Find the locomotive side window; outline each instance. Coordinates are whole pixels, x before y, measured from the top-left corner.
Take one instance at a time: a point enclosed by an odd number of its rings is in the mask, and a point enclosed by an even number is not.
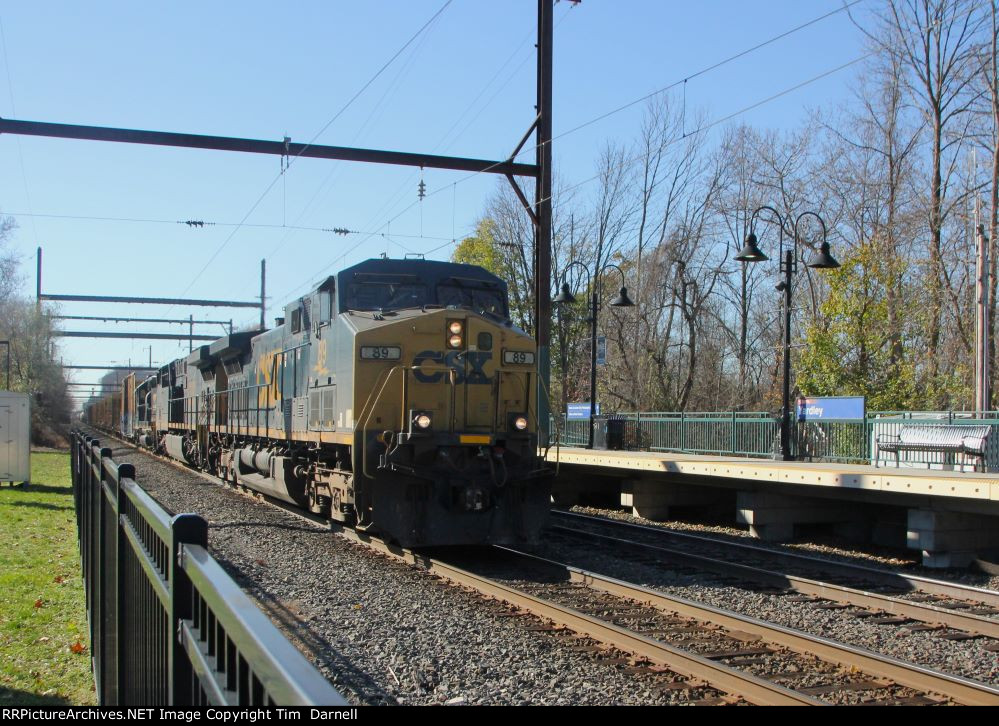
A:
[[[292,311],[291,320],[291,331],[293,334],[301,331],[302,327],[302,308],[297,308]]]
[[[317,323],[322,324],[331,321],[334,312],[333,301],[333,296],[335,289],[334,284],[331,279],[318,292],[319,317]]]

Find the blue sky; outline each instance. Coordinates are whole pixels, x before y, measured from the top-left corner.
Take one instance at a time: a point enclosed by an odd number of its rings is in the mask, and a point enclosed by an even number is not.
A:
[[[298,159],[282,178],[277,157],[0,135],[0,212],[18,217],[13,246],[25,258],[25,289],[34,292],[34,248],[43,246],[45,292],[248,299],[259,292],[259,259],[268,259],[268,319],[319,275],[383,252],[397,257],[408,251],[444,259],[481,213],[497,178],[428,169],[423,175],[431,196],[415,205],[419,169]],[[3,2],[0,11],[4,38],[0,84],[0,115],[9,118],[260,138],[309,142],[443,4],[445,0],[404,0],[267,3]],[[532,0],[455,0],[315,141],[320,143],[491,158],[505,158],[534,118],[536,3]],[[554,130],[557,134],[841,6],[842,0],[757,1],[585,0],[578,7],[564,1],[556,5]],[[864,55],[862,34],[842,12],[686,83],[688,109],[703,108],[710,119],[724,117]],[[763,127],[792,129],[813,109],[845,101],[861,66],[855,65],[740,115],[737,120]],[[627,142],[635,136],[642,104],[558,139],[554,145],[556,167],[570,184],[592,176],[597,150],[610,138]],[[146,342],[62,339],[65,361],[89,364],[147,360]],[[67,314],[229,319],[228,310],[64,305]],[[152,343],[155,363],[186,352],[187,344]],[[31,217],[27,214],[165,220],[159,223]],[[358,229],[366,234],[343,237],[282,226]],[[246,225],[191,228],[175,222],[190,219],[236,224],[246,217]],[[255,311],[232,311],[237,325],[255,321]],[[218,250],[216,261],[195,280],[195,275]],[[862,16],[871,0],[855,7]],[[80,372],[76,381],[96,380]]]

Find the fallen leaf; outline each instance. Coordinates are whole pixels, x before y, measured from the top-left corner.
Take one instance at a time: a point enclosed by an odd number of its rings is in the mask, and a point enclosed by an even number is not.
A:
[[[43,600],[39,598],[35,601],[34,606],[35,609],[39,609],[43,607],[45,605],[44,604]]]
[[[353,607],[354,610],[358,610],[362,609],[362,605],[360,604],[355,604]]]
[[[47,636],[42,636],[35,642],[42,643],[46,643],[50,641],[50,638]]]
[[[263,560],[261,559],[257,559],[256,561],[255,559],[255,564],[259,566],[266,566],[267,563]]]
[[[75,654],[81,654],[86,650],[86,646],[79,641],[78,641],[70,646],[70,651]]]
[[[54,578],[54,582],[58,584],[62,584],[63,583],[65,579],[63,575],[59,575]]]

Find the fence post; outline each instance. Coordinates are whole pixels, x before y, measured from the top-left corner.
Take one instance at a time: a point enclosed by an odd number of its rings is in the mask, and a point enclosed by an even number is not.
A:
[[[113,509],[115,517],[114,535],[115,539],[115,613],[115,683],[118,706],[125,705],[126,697],[121,687],[125,682],[125,645],[126,635],[123,631],[123,625],[125,606],[124,598],[126,586],[123,565],[127,543],[126,537],[122,533],[121,481],[126,478],[135,481],[135,465],[124,463],[118,466],[118,476],[115,483]]]
[[[179,514],[171,520],[171,538],[169,556],[169,585],[170,591],[167,684],[169,706],[188,706],[194,704],[193,677],[189,662],[180,644],[180,621],[192,618],[192,587],[182,565],[183,545],[197,545],[207,548],[207,538],[208,526],[206,520],[196,514]]]
[[[686,452],[685,437],[685,412],[681,410],[680,415],[680,425],[679,448],[681,452]]]
[[[105,560],[106,532],[105,509],[104,504],[105,460],[110,460],[113,453],[111,448],[102,447],[99,456],[99,476],[93,488],[93,502],[95,509],[97,536],[95,551],[94,590],[94,625],[95,637],[91,644],[92,653],[96,662],[95,675],[99,674],[97,685],[97,692],[100,705],[116,705],[110,695],[110,689],[106,672],[107,663],[104,657],[104,650],[106,634],[105,627],[107,616],[105,605],[105,578],[108,564]]]
[[[733,408],[731,415],[731,452],[734,457],[736,453],[736,412]]]

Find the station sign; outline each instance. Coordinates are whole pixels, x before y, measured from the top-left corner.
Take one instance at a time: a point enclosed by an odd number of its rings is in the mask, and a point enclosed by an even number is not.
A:
[[[582,402],[580,403],[567,403],[566,420],[588,420],[590,417],[590,402]],[[599,415],[600,411],[600,404],[597,402],[595,414]]]
[[[802,397],[797,400],[797,421],[864,420],[866,415],[865,397],[853,397],[841,396],[839,397]]]

